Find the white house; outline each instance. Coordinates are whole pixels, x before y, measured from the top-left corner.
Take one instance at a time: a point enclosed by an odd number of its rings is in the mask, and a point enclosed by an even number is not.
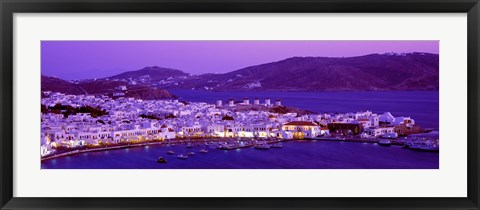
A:
[[[285,131],[289,131],[293,133],[293,138],[299,139],[316,137],[317,136],[321,135],[321,133],[320,126],[312,122],[304,121],[294,121],[285,124],[282,126],[282,130]]]

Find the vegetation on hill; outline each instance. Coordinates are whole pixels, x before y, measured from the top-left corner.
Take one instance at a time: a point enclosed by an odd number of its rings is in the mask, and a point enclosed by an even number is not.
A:
[[[148,119],[162,120],[163,119],[154,115],[151,115],[141,114],[140,117]]]
[[[226,121],[224,120],[233,121],[234,119],[232,116],[226,115],[222,117],[222,120]]]
[[[86,113],[90,114],[94,118],[102,116],[107,114],[109,113],[105,110],[98,107],[85,106],[77,107],[75,108],[69,105],[61,105],[59,102],[52,107],[48,107],[42,104],[41,107],[41,112],[44,113],[49,113],[62,114],[65,116],[63,117],[68,117],[70,115],[74,115],[78,113]]]

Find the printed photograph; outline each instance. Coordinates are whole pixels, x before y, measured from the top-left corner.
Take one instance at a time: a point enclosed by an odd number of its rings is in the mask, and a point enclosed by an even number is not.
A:
[[[41,41],[41,122],[40,147],[41,169],[318,169],[439,169],[439,42],[435,40],[410,41],[398,40],[381,41],[267,40],[243,40],[107,41],[52,41]]]

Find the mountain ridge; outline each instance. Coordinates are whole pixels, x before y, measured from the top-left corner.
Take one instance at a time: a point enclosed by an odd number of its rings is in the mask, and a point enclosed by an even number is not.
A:
[[[376,54],[348,57],[316,57],[312,56],[300,57],[292,57],[272,62],[255,65],[220,74],[209,73],[198,75],[191,75],[180,70],[155,66],[146,67],[138,70],[125,72],[101,79],[103,81],[118,81],[130,84],[141,84],[163,89],[187,89],[217,91],[361,91],[429,90],[439,90],[439,54],[415,52],[412,53],[394,53]]]
[[[438,54],[413,53],[397,55],[379,54],[342,58],[318,57],[293,57],[278,61],[248,67],[222,74],[200,75],[192,81],[188,81],[179,87],[222,91],[229,90],[255,90],[288,91],[332,91],[341,90],[345,91],[364,90],[438,90]]]

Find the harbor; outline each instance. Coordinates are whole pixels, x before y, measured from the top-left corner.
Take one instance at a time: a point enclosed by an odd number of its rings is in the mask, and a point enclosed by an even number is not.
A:
[[[169,147],[167,146],[181,145],[186,148],[190,148],[194,146],[204,145],[207,146],[211,145],[217,149],[226,150],[231,150],[251,147],[255,146],[255,142],[259,142],[252,139],[220,139],[180,139],[165,141],[155,141],[149,142],[135,143],[120,145],[112,145],[114,146],[105,145],[101,147],[87,148],[78,149],[74,148],[66,151],[60,152],[48,156],[42,157],[41,161],[45,161],[57,158],[90,152],[97,152],[102,151],[123,149],[135,147],[143,147],[157,145],[164,146]],[[270,140],[266,141],[260,141],[269,144],[273,144],[287,141],[289,140]],[[242,144],[238,143],[242,141]]]
[[[156,144],[119,149],[81,153],[42,161],[42,169],[93,169],[97,168],[108,169],[228,169],[329,169],[381,169],[390,168],[405,169],[416,168],[435,169],[439,167],[438,153],[426,152],[407,149],[400,145],[382,146],[377,143],[327,140],[294,140],[290,141],[283,141],[281,148],[258,149],[253,146],[227,150],[217,149],[217,144],[206,145],[199,142],[187,149],[187,143],[167,144]],[[177,157],[182,154],[189,157],[184,159]],[[161,156],[166,163],[157,162]],[[196,155],[187,155],[192,151]],[[199,152],[206,149],[206,153]],[[167,154],[170,150],[174,154]],[[92,162],[98,163],[92,166]]]
[[[228,150],[237,150],[249,148],[254,148],[262,150],[273,148],[283,148],[283,143],[287,142],[296,143],[300,143],[308,141],[321,141],[342,143],[340,142],[360,143],[377,144],[387,146],[393,145],[402,147],[408,149],[413,149],[419,151],[439,152],[438,148],[428,149],[424,149],[412,146],[411,141],[413,140],[404,138],[404,139],[361,138],[345,137],[319,137],[315,138],[298,140],[290,139],[263,139],[241,138],[221,138],[199,139],[175,139],[167,141],[156,141],[122,145],[105,146],[101,147],[80,149],[75,149],[44,157],[41,158],[42,162],[58,158],[90,152],[98,152],[112,150],[118,150],[139,147],[159,146],[169,148],[167,147],[177,146],[181,147],[185,152],[185,149],[198,148],[205,148],[197,151],[202,154],[209,153],[207,149]],[[190,157],[196,154],[191,152],[189,153],[180,154],[180,159],[187,159],[189,155]],[[175,151],[169,150],[165,155],[171,155],[175,154]],[[384,143],[386,139],[388,143]]]
[[[41,160],[42,168],[56,168],[59,163],[69,163],[63,167],[81,168],[83,158],[105,155],[104,159],[94,164],[108,168],[124,168],[118,165],[112,167],[106,159],[117,158],[120,162],[123,158],[110,155],[115,154],[129,155],[133,159],[140,158],[130,164],[149,165],[145,168],[158,168],[150,163],[164,165],[160,168],[175,168],[183,166],[187,169],[192,168],[233,168],[246,169],[257,166],[248,166],[243,163],[226,163],[222,155],[240,154],[249,156],[243,159],[255,158],[259,161],[274,158],[284,161],[292,161],[282,155],[310,155],[302,161],[312,162],[299,166],[295,162],[285,163],[285,166],[261,165],[266,168],[324,168],[324,165],[315,165],[319,158],[331,159],[331,157],[316,156],[330,148],[321,148],[317,151],[302,151],[292,154],[287,150],[311,143],[323,143],[333,148],[345,145],[369,145],[382,152],[391,151],[403,154],[431,153],[438,158],[439,144],[439,133],[434,129],[424,129],[411,115],[395,116],[390,112],[376,113],[371,111],[316,113],[285,107],[279,98],[272,103],[268,97],[262,102],[255,97],[252,104],[248,97],[241,101],[229,100],[225,104],[219,99],[213,104],[198,102],[184,102],[177,100],[155,101],[147,101],[132,99],[111,99],[107,97],[85,96],[70,96],[54,93],[45,102],[50,105],[42,116],[42,133]],[[100,104],[110,112],[93,107],[80,109],[91,113],[76,113],[69,115],[72,105],[77,102],[96,104]],[[156,113],[170,113],[161,115],[146,114],[142,111],[131,111],[128,107],[136,107],[140,110],[153,107]],[[357,168],[346,161],[343,166],[330,168]],[[436,116],[432,114],[433,118],[421,124],[434,125]],[[145,158],[144,151],[162,150]],[[409,113],[397,111],[410,107],[398,106],[395,113]],[[60,105],[58,100],[68,100],[69,105]],[[410,168],[409,163],[404,163],[400,167]],[[366,167],[388,167],[374,164]],[[284,103],[300,101],[292,98]],[[414,113],[414,116],[422,116],[422,113]],[[216,160],[202,161],[211,157]],[[129,104],[126,108],[118,104]],[[436,164],[424,163],[429,167]],[[293,104],[300,107],[303,103]],[[338,151],[339,155],[347,151]],[[364,152],[352,150],[353,153]],[[58,110],[65,114],[57,114]]]
[[[124,42],[57,42],[42,43],[42,47],[54,50],[46,52],[42,59],[39,150],[42,168],[56,168],[61,163],[66,168],[137,168],[180,168],[184,169],[203,168],[320,168],[437,168],[440,148],[439,117],[439,65],[438,42],[427,43],[426,51],[417,51],[406,45],[387,42],[388,49],[370,48],[382,42],[359,42],[366,51],[351,53],[349,47],[352,42],[333,42],[335,47],[319,47],[331,42],[317,41],[228,41],[146,42],[129,42],[138,54],[128,54],[128,59],[117,59],[123,56],[114,54],[131,51],[113,51],[91,59],[75,60],[84,56],[83,49],[66,53],[65,49],[76,48],[78,44],[91,47],[92,53],[112,48],[125,48]],[[407,155],[417,156],[432,156],[432,162],[421,163]],[[166,46],[187,51],[162,50]],[[389,165],[384,158],[394,154]],[[91,158],[90,166],[82,161]],[[361,155],[366,162],[358,162]],[[331,166],[336,160],[340,166]],[[264,52],[257,49],[271,49]],[[77,71],[64,71],[73,68]]]

